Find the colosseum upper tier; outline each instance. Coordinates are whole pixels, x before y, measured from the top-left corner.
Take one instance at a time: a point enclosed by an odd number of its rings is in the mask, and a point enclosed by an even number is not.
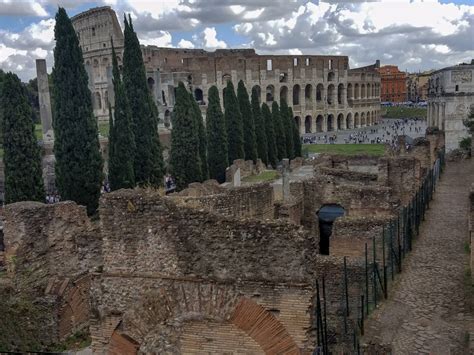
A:
[[[253,87],[259,88],[261,102],[270,104],[284,100],[291,106],[301,134],[317,132],[336,131],[374,124],[380,118],[380,77],[376,70],[380,63],[350,70],[347,56],[295,55],[257,55],[253,49],[219,49],[213,52],[197,49],[162,48],[154,46],[142,46],[143,57],[146,69],[148,84],[159,110],[161,120],[168,128],[175,100],[175,89],[180,81],[184,82],[201,106],[201,110],[205,118],[209,88],[214,85],[218,87],[222,101],[222,94],[228,80],[232,80],[235,85],[242,79],[250,93]],[[112,37],[120,65],[123,51],[123,34],[115,13],[110,7],[98,7],[73,16],[72,20],[80,41],[93,98],[95,114],[99,120],[108,120],[108,109],[109,101],[113,106],[113,94],[111,62],[112,51],[110,38]]]

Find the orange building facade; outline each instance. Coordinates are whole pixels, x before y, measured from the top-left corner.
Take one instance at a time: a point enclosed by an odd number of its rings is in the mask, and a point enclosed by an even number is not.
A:
[[[378,69],[381,79],[381,102],[403,102],[407,101],[407,77],[406,73],[399,71],[398,67],[394,65],[386,65],[382,66]]]

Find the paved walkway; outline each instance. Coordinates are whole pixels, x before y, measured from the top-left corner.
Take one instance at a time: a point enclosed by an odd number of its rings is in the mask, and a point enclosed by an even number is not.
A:
[[[420,229],[420,233],[413,250],[404,262],[404,270],[391,293],[390,299],[371,315],[367,324],[364,342],[392,344],[393,354],[438,354],[442,355],[455,354],[471,354],[473,349],[469,350],[469,331],[474,337],[474,319],[469,310],[464,277],[468,262],[468,255],[465,251],[468,229],[467,223],[468,195],[470,184],[474,182],[474,159],[457,163],[449,163],[438,185],[436,193]]]

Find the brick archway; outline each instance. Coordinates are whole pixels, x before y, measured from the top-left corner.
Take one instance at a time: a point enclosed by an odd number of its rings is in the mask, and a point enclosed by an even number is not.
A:
[[[267,354],[300,354],[299,348],[283,324],[269,311],[249,298],[239,295],[233,290],[215,287],[204,297],[200,290],[197,294],[199,298],[208,300],[208,304],[197,306],[190,312],[189,307],[176,298],[181,296],[174,294],[170,294],[168,290],[146,295],[140,303],[124,315],[115,328],[110,337],[107,352],[111,354],[136,354],[138,350],[146,352],[153,351],[159,351],[162,346],[179,352],[180,346],[179,341],[182,334],[184,324],[189,321],[204,321],[209,320],[225,324],[230,324],[246,333]],[[188,304],[198,300],[192,300],[192,292],[184,296]]]

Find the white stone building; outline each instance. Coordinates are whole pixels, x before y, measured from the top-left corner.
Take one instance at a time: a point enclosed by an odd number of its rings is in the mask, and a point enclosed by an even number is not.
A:
[[[445,132],[446,148],[448,152],[453,150],[459,148],[459,142],[464,138],[468,136],[468,132],[463,122],[467,117],[471,108],[474,108],[474,61],[469,64],[462,64],[450,67],[444,68],[435,72],[431,75],[428,98],[428,125],[432,127],[436,127]]]

